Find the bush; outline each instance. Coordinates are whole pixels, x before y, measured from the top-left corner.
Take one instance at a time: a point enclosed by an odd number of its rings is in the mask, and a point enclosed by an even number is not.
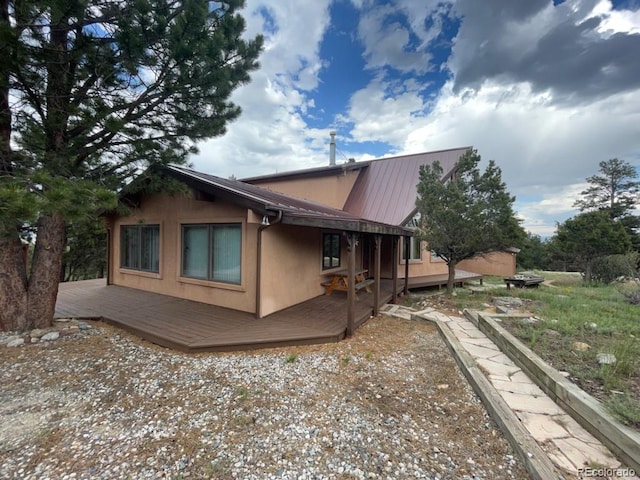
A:
[[[632,252],[627,254],[606,256],[598,258],[593,262],[592,269],[592,280],[603,283],[608,284],[620,278],[636,278],[638,275],[638,263],[640,260],[640,255],[636,252]]]
[[[620,291],[630,304],[635,305],[640,305],[640,281],[636,280],[632,283],[628,283],[624,285],[620,288]]]

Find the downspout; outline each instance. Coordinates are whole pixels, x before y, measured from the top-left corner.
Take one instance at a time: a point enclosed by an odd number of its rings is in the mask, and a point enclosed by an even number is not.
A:
[[[274,222],[267,224],[262,224],[258,227],[257,238],[257,257],[256,280],[256,302],[255,300],[256,309],[255,316],[257,320],[261,318],[260,310],[261,306],[261,278],[262,238],[262,232],[271,226],[278,224],[282,221],[283,212],[279,211]]]

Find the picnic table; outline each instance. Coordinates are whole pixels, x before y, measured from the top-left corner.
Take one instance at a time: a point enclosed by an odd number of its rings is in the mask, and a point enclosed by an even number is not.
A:
[[[508,289],[510,289],[512,285],[521,288],[532,286],[536,287],[544,281],[544,277],[539,276],[519,275],[515,275],[515,276],[504,278],[504,281]]]
[[[334,290],[343,291],[347,292],[349,287],[349,274],[348,269],[343,269],[331,273],[331,279],[321,284],[325,287],[325,295],[330,296]],[[368,292],[372,292],[370,286],[374,283],[374,279],[366,279],[365,274],[369,271],[365,269],[357,269],[353,280],[356,293],[363,288]]]

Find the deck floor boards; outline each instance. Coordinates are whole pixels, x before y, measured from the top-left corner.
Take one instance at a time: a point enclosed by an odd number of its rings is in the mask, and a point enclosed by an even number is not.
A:
[[[238,350],[272,346],[335,342],[344,338],[346,327],[346,295],[337,292],[330,296],[320,296],[260,319],[256,319],[253,314],[125,287],[106,285],[103,279],[60,284],[55,316],[62,317],[103,319],[162,346],[190,352],[224,350]],[[362,324],[372,313],[373,293],[361,293],[356,303],[356,324]],[[391,281],[382,280],[381,289],[381,304],[389,300],[391,296]]]
[[[347,304],[345,293],[335,292],[330,296],[322,295],[257,320],[253,314],[155,293],[112,285],[107,286],[104,279],[60,283],[55,313],[55,317],[102,319],[129,331],[153,343],[187,352],[237,350],[281,346],[336,342],[345,337]],[[362,325],[373,312],[373,294],[360,291],[355,310],[356,326]],[[380,306],[390,301],[392,294],[392,280],[381,280]],[[443,278],[422,277],[410,280],[410,288],[442,283]],[[456,281],[482,277],[462,271]],[[405,280],[399,279],[398,292],[403,290]]]

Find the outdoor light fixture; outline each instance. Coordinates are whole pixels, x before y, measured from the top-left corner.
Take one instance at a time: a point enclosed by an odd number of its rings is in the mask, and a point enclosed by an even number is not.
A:
[[[269,226],[270,224],[269,219],[267,215],[264,215],[261,224],[264,226]]]

